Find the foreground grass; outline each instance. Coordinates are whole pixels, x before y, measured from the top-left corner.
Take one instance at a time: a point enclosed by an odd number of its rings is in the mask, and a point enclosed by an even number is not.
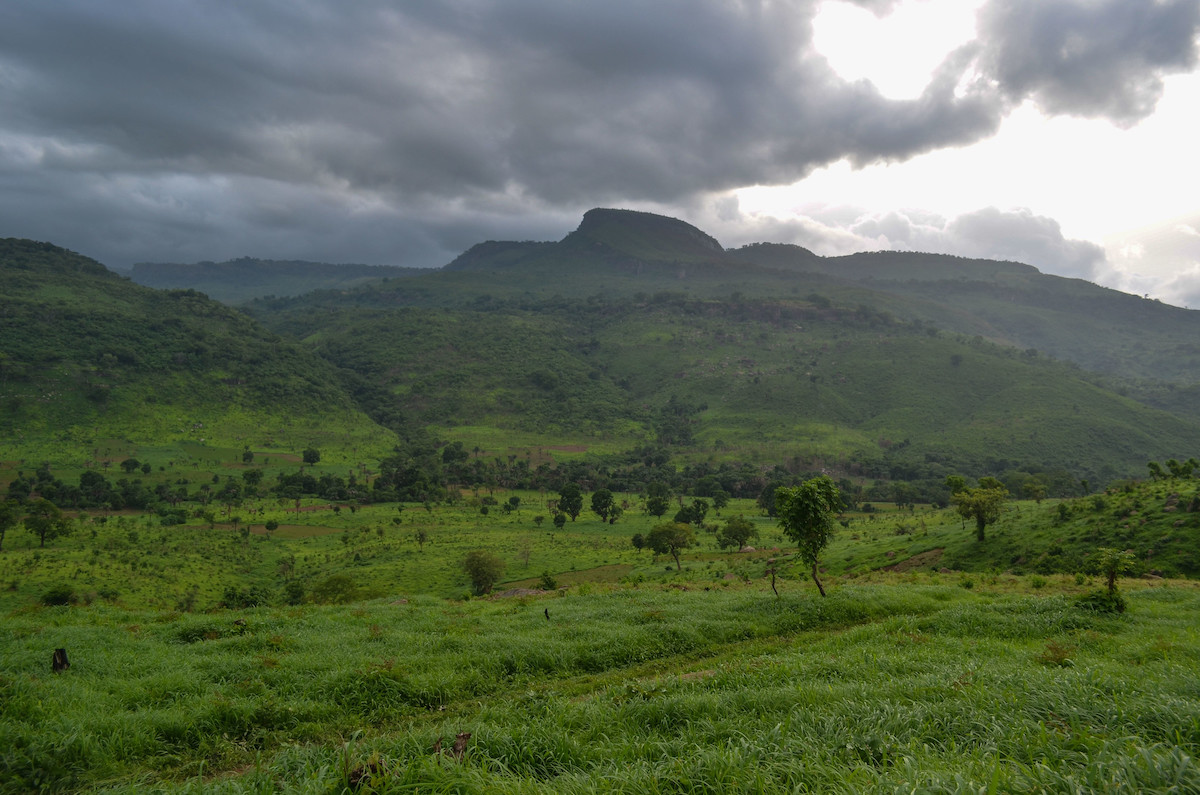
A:
[[[1139,791],[1200,789],[1200,770],[1194,760],[1200,740],[1200,593],[1184,584],[1131,592],[1129,613],[1109,617],[1082,611],[1066,595],[1031,596],[949,585],[842,586],[824,600],[786,589],[781,600],[762,590],[649,587],[498,601],[381,600],[352,607],[311,607],[188,615],[123,611],[112,607],[29,609],[6,619],[0,681],[0,786],[5,791],[338,791],[575,792]],[[462,760],[431,750],[440,736],[448,749],[459,731],[472,733]],[[49,673],[50,652],[66,647],[73,667],[59,676]]]

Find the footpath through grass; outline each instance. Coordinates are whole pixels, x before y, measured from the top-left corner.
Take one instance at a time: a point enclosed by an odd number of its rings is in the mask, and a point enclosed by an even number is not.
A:
[[[1091,614],[1061,594],[1028,595],[942,585],[843,585],[825,600],[789,589],[777,600],[769,591],[660,585],[490,601],[380,600],[349,607],[270,608],[197,614],[134,612],[110,606],[23,609],[5,618],[0,661],[0,791],[314,792],[762,792],[1197,791],[1200,787],[1200,592],[1189,583],[1169,583],[1128,593],[1130,611],[1120,616]],[[66,647],[73,666],[61,674],[50,673],[51,651]],[[471,733],[460,759],[450,749],[459,733]]]

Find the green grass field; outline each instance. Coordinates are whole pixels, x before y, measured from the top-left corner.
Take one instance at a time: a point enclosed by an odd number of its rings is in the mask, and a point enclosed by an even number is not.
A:
[[[889,584],[843,585],[824,600],[801,588],[786,589],[778,599],[762,584],[709,589],[651,585],[508,599],[449,602],[428,597],[379,599],[351,607],[303,607],[195,614],[127,610],[109,606],[22,609],[7,616],[0,678],[0,787],[3,791],[356,792],[1103,792],[1197,791],[1200,772],[1194,758],[1200,744],[1200,594],[1192,583],[1165,583],[1128,592],[1130,610],[1119,617],[1090,613],[1059,593],[926,584],[927,575],[894,576]],[[52,650],[67,648],[73,666],[59,675],[49,671]],[[461,759],[449,752],[457,734],[470,732]]]

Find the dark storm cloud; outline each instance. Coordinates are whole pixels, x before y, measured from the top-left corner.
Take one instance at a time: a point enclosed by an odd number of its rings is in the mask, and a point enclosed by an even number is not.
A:
[[[789,184],[820,166],[845,158],[860,165],[976,141],[994,133],[1011,104],[1029,96],[1051,111],[1106,116],[1122,123],[1142,116],[1155,101],[1162,74],[1192,64],[1197,2],[1000,2],[987,7],[980,40],[949,57],[920,99],[885,100],[870,83],[841,80],[811,45],[815,0],[567,3],[547,0],[455,0],[433,3],[313,0],[124,0],[120,3],[6,0],[0,14],[0,234],[48,238],[119,265],[139,259],[222,258],[241,254],[437,265],[484,237],[561,237],[591,205],[649,202],[686,208],[699,198],[749,184]],[[860,0],[859,5],[884,14],[891,0]]]

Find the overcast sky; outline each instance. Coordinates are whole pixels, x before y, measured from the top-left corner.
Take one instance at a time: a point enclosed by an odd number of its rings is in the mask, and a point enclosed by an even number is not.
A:
[[[1200,0],[657,0],[435,0],[406,2],[375,0],[5,0],[0,5],[0,235],[48,240],[120,268],[138,261],[222,260],[239,256],[438,267],[483,239],[560,239],[594,206],[646,209],[683,218],[732,246],[758,241],[795,242],[824,254],[897,247],[1010,259],[1193,307],[1200,305],[1200,159],[1195,156],[1200,99],[1197,53]]]

